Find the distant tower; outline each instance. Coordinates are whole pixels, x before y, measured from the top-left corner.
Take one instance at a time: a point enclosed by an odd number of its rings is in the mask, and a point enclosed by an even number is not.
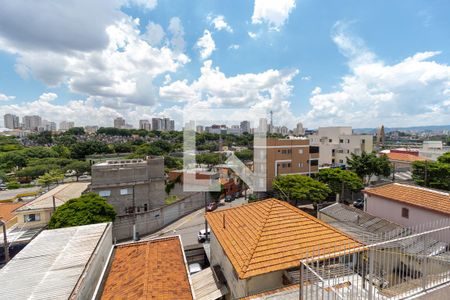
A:
[[[379,146],[385,144],[385,134],[384,125],[380,125],[382,126],[379,128],[377,132],[376,141]]]

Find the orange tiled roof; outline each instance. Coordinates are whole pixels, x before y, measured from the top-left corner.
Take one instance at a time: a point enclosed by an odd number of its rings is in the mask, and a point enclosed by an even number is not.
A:
[[[263,201],[205,214],[215,236],[241,279],[247,278],[266,273],[298,266],[300,260],[308,256],[312,250],[321,249],[321,254],[328,254],[338,250],[342,250],[344,246],[350,248],[362,245],[345,234],[287,203],[276,199],[268,199]],[[222,223],[225,215],[225,229]]]
[[[184,257],[183,251],[179,237],[171,237],[148,241],[117,246],[114,255],[110,270],[103,289],[102,299],[162,299],[166,300],[177,299],[193,299],[191,288]]]
[[[423,161],[427,160],[426,158],[418,156],[412,154],[404,153],[399,153],[391,152],[389,153],[385,153],[389,160],[399,161],[410,162],[419,161]]]
[[[298,283],[294,283],[277,289],[267,291],[241,298],[238,300],[255,300],[260,299],[265,296],[268,296],[276,294],[287,291],[290,291],[299,290],[299,285]]]
[[[20,207],[24,205],[24,203],[0,203],[0,219],[6,221],[8,221],[14,217],[14,215],[13,211]]]
[[[450,215],[450,194],[420,187],[395,183],[377,187],[365,189],[364,192],[369,195],[379,196],[387,199],[405,203]]]

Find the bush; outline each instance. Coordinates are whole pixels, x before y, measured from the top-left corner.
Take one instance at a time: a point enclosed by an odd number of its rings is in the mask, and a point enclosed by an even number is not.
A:
[[[10,189],[17,189],[21,187],[21,186],[18,182],[12,181],[14,182],[8,182],[7,184],[7,188]]]

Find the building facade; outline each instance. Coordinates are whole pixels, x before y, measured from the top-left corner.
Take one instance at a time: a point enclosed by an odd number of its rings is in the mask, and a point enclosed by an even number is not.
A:
[[[149,121],[150,120],[139,120],[139,129],[143,130],[147,130],[150,131],[151,129],[151,125]]]
[[[107,199],[107,202],[113,205],[118,215],[129,215],[135,212],[144,212],[164,205],[165,193],[164,159],[161,157],[148,157],[147,159],[119,160],[112,160],[96,164],[92,166],[92,181],[90,190]]]
[[[125,128],[126,124],[126,123],[125,119],[121,117],[118,117],[114,119],[114,128],[118,128],[120,129]]]
[[[61,121],[59,125],[59,129],[62,131],[66,131],[74,127],[75,127],[75,123],[71,121]]]
[[[31,115],[33,116],[25,116],[22,118],[23,122],[23,129],[26,130],[37,131],[39,126],[41,126],[42,122],[42,120],[40,116],[36,115]]]
[[[319,165],[322,166],[347,165],[347,160],[352,154],[360,155],[363,151],[368,153],[373,151],[373,135],[357,135],[352,133],[352,127],[319,127],[317,133],[309,136],[308,137],[312,146],[317,146],[320,148]]]
[[[250,122],[248,121],[242,121],[240,124],[240,128],[242,133],[248,132],[246,133],[251,133],[251,131]]]
[[[20,127],[19,117],[17,115],[9,114],[5,114],[4,117],[4,127],[10,129],[16,129]]]

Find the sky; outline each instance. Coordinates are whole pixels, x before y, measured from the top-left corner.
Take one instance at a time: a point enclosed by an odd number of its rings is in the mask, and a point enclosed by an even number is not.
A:
[[[91,125],[112,126],[114,117],[122,116],[135,127],[141,119],[166,116],[176,120],[177,128],[181,127],[183,113],[186,109],[245,108],[273,111],[275,125],[293,127],[300,121],[306,127],[350,125],[356,128],[379,127],[382,123],[387,127],[450,124],[450,2],[445,0],[382,0],[376,1],[336,0],[247,0],[195,0],[39,0],[0,0],[0,115],[11,113],[21,116],[37,114],[50,121],[73,121],[79,126]]]

